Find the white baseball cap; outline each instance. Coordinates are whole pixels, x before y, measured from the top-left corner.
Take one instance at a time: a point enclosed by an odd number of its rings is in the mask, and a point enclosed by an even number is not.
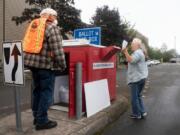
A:
[[[40,13],[40,17],[41,16],[45,14],[56,16],[57,16],[57,12],[53,9],[49,8],[47,8],[43,9]]]

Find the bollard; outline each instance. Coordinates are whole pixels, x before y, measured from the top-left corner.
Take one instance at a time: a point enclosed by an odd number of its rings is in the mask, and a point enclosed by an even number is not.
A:
[[[18,87],[15,86],[15,92],[14,90],[15,94],[15,104],[16,118],[16,124],[17,132],[22,132],[22,127],[21,116],[20,101],[20,90],[16,88]]]
[[[75,82],[76,88],[76,119],[80,119],[82,115],[82,63],[80,62],[79,61],[76,65],[76,76],[75,80],[76,78],[76,84]]]

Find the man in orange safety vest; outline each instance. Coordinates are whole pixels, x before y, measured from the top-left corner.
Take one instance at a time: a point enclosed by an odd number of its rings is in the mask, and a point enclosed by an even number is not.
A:
[[[66,67],[65,57],[64,52],[62,46],[62,37],[60,32],[60,28],[57,25],[57,12],[51,8],[47,8],[42,10],[40,14],[40,18],[33,20],[28,27],[23,41],[24,61],[25,66],[29,68],[32,72],[33,84],[33,90],[32,101],[33,99],[32,109],[34,120],[33,124],[35,125],[35,129],[37,130],[48,129],[53,128],[57,126],[57,122],[53,121],[48,118],[48,109],[51,104],[52,104],[53,100],[53,95],[54,83],[55,77],[54,70],[64,71]]]

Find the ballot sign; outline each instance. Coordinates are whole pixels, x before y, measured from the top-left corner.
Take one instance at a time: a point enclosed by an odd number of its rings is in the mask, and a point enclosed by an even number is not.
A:
[[[3,51],[2,56],[3,67],[4,75],[4,82],[5,84],[18,85],[24,85],[24,66],[23,59],[22,42],[20,41],[16,41],[12,42],[3,42],[3,46],[2,51]]]
[[[90,28],[78,29],[74,30],[74,38],[77,39],[85,39],[89,40],[91,44],[100,45],[101,45],[101,28],[99,27],[92,27],[94,28]]]

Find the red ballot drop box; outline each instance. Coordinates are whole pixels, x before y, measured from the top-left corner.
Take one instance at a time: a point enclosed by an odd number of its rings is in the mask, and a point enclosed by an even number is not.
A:
[[[120,48],[113,46],[106,47],[98,45],[68,45],[63,47],[64,49],[66,59],[67,67],[65,71],[63,72],[56,72],[55,91],[54,98],[58,101],[55,101],[55,103],[62,102],[58,100],[63,98],[63,102],[66,102],[68,110],[69,117],[71,118],[75,116],[76,109],[75,96],[75,73],[76,63],[81,62],[82,64],[82,102],[83,110],[81,111],[85,112],[85,104],[84,87],[84,83],[103,79],[107,79],[108,83],[110,98],[113,101],[116,97],[116,57],[115,53],[120,50]],[[62,88],[61,85],[66,85]],[[58,92],[59,88],[62,89]]]

